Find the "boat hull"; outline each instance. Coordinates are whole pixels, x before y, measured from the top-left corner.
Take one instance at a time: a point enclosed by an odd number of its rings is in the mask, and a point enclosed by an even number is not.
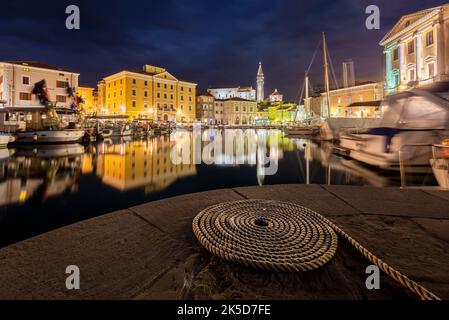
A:
[[[44,131],[39,131],[17,132],[17,139],[15,143],[68,143],[72,143],[80,141],[85,134],[85,130],[42,130]]]
[[[6,147],[8,143],[12,142],[14,140],[13,136],[6,134],[1,134],[0,137],[0,147]]]

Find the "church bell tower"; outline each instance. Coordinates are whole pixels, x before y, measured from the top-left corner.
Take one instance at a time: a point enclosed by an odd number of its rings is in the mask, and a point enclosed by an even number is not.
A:
[[[257,102],[260,102],[264,100],[264,76],[262,68],[262,64],[263,63],[259,62],[259,66],[257,74]]]

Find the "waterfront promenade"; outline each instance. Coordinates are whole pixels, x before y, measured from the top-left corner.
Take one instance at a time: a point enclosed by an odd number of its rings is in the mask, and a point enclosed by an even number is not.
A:
[[[43,298],[82,299],[86,298],[183,299],[395,299],[417,299],[414,295],[381,273],[381,289],[369,291],[365,286],[365,268],[371,263],[340,237],[337,253],[331,261],[320,269],[308,273],[282,274],[255,271],[223,262],[202,248],[191,231],[192,218],[204,208],[221,202],[245,199],[269,199],[293,202],[313,209],[331,220],[381,259],[442,298],[449,300],[449,192],[432,190],[315,185],[277,185],[273,186],[233,188],[186,195],[152,202],[80,222],[15,244],[0,250],[0,298]],[[81,290],[67,290],[65,286],[67,265],[78,265],[81,275]]]

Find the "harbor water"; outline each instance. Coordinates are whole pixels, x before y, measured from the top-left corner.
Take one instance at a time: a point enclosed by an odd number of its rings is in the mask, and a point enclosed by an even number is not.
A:
[[[154,200],[190,193],[232,187],[298,183],[343,185],[401,186],[401,176],[399,172],[385,172],[334,154],[332,144],[286,137],[280,130],[205,130],[196,138],[194,132],[177,131],[169,135],[147,138],[125,138],[111,139],[87,145],[74,144],[60,145],[24,145],[0,150],[0,246],[5,246],[60,227],[93,217]],[[404,174],[407,186],[439,186],[430,166],[417,172]]]

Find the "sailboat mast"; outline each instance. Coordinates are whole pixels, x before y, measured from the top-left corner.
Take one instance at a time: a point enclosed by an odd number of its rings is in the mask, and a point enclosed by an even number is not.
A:
[[[329,90],[330,92],[329,83],[329,76],[328,63],[327,50],[326,37],[324,32],[322,33],[323,41],[323,46],[324,66],[324,76],[325,88],[327,104],[327,117],[330,118],[330,95]]]
[[[309,79],[308,74],[306,74],[305,79],[305,99],[309,98]]]

